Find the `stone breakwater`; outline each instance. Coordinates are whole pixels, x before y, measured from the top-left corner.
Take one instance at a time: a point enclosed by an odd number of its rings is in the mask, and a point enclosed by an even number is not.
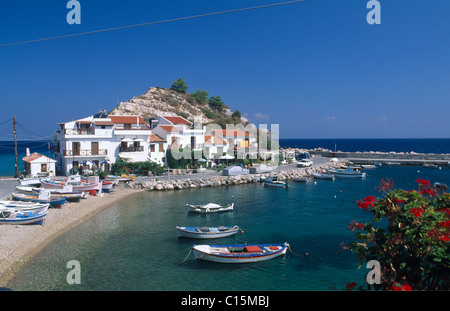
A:
[[[215,176],[204,178],[199,177],[194,179],[187,178],[182,180],[167,180],[163,181],[154,179],[155,178],[141,180],[129,183],[129,186],[136,189],[143,189],[149,191],[180,190],[185,189],[205,187],[215,187],[235,185],[264,182],[262,181],[269,176],[278,176],[278,180],[290,180],[296,178],[311,176],[315,172],[323,172],[327,169],[335,168],[346,163],[346,161],[341,161],[337,162],[331,162],[318,166],[306,168],[298,168],[287,170],[280,170],[275,172],[259,174],[254,174],[231,176]]]

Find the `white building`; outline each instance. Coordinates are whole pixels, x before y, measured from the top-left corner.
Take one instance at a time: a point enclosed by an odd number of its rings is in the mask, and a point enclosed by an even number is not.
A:
[[[73,173],[73,168],[78,169],[83,168],[83,163],[92,162],[95,167],[108,170],[110,165],[114,163],[119,157],[129,159],[132,161],[146,161],[149,157],[149,145],[151,130],[140,116],[108,116],[103,113],[99,114],[85,118],[60,124],[60,128],[55,135],[55,143],[54,150],[57,161],[56,168],[57,173],[63,175],[69,175]]]
[[[27,156],[22,158],[24,165],[25,171],[26,176],[35,177],[46,176],[55,174],[55,164],[57,161],[53,159],[38,153],[34,153],[30,155],[27,148]]]

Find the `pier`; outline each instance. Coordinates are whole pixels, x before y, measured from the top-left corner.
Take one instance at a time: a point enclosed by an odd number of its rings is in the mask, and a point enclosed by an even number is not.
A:
[[[335,152],[328,150],[309,150],[308,152],[312,155],[330,158],[337,158],[341,160],[347,160],[357,164],[372,164],[376,162],[383,164],[419,165],[428,164],[434,164],[440,166],[450,166],[450,154],[428,154],[411,152],[407,153],[399,152],[401,153],[391,152],[386,153],[373,151],[367,152],[343,152],[339,151]]]

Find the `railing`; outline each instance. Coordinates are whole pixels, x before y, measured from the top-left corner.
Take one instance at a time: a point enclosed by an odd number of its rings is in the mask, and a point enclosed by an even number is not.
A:
[[[65,135],[95,135],[95,129],[90,129],[82,130],[78,129],[78,130],[69,129],[65,129],[64,131]]]
[[[106,155],[108,154],[107,149],[84,149],[82,150],[64,150],[64,156],[91,156]]]
[[[144,151],[144,147],[142,146],[131,146],[125,147],[123,146],[119,146],[119,152],[142,152]]]

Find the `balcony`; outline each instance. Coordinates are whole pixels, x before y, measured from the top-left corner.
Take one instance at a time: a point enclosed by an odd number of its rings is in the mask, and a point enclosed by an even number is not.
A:
[[[119,146],[119,152],[142,152],[144,151],[144,147],[142,146],[126,146],[128,147],[123,146]]]
[[[95,131],[92,127],[92,129],[65,129],[64,131],[65,135],[95,135]]]
[[[108,154],[107,149],[86,149],[82,150],[64,150],[64,156],[105,156]]]

